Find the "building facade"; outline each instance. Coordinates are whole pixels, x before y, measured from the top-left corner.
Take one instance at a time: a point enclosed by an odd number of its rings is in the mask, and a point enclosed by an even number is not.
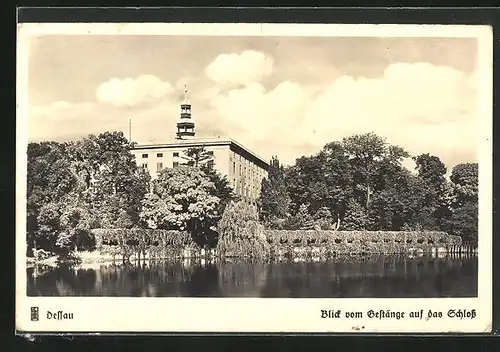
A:
[[[187,98],[187,90],[185,90],[185,98],[181,105],[181,115],[177,125],[176,139],[167,143],[143,145],[136,145],[132,151],[135,156],[138,165],[148,170],[152,178],[156,178],[163,168],[173,168],[185,163],[184,154],[189,148],[198,148],[203,147],[213,158],[213,167],[222,174],[226,176],[235,193],[250,203],[255,203],[260,195],[262,180],[267,177],[269,163],[234,140],[227,138],[196,138],[194,121],[191,115],[191,105]]]

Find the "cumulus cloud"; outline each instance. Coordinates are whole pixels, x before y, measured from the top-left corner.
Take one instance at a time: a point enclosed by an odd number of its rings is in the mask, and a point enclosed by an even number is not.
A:
[[[95,104],[89,103],[83,103],[73,104],[63,101],[58,101],[47,105],[30,107],[28,111],[28,136],[29,140],[37,141],[44,140],[66,140],[76,136],[81,136],[82,133],[92,133],[97,131],[102,125],[89,117],[96,117]]]
[[[262,141],[255,146],[263,153],[269,152],[264,140],[273,141],[274,153],[278,153],[286,163],[292,163],[297,155],[295,147],[305,141],[319,150],[325,143],[358,133],[374,132],[387,138],[390,143],[399,144],[414,154],[429,152],[441,157],[449,166],[466,159],[475,160],[475,150],[477,131],[475,85],[471,85],[473,78],[452,68],[436,66],[426,63],[407,64],[397,63],[387,67],[382,77],[376,79],[341,77],[325,87],[308,87],[292,82],[284,82],[271,90],[266,90],[260,83],[251,83],[243,88],[233,89],[212,99],[212,105],[222,117],[239,123],[246,129],[249,138]]]
[[[96,94],[98,101],[118,106],[132,107],[148,102],[160,99],[173,92],[175,90],[170,83],[163,81],[157,77],[152,75],[141,75],[135,78],[124,78],[126,79],[113,78],[99,85],[97,89]]]
[[[259,83],[252,83],[242,88],[230,90],[227,94],[222,93],[214,97],[211,102],[212,107],[216,110],[219,115],[227,120],[237,123],[254,138],[274,138],[273,134],[279,134],[287,129],[292,124],[297,121],[297,112],[302,111],[308,102],[309,92],[299,84],[287,81],[280,84],[272,90],[268,91]],[[280,135],[275,137],[281,139],[287,136]]]
[[[355,80],[347,76],[337,80],[312,103],[304,118],[304,128],[308,129],[309,134],[313,135],[311,127],[315,123],[329,128],[317,129],[314,134],[320,141],[355,133],[373,131],[388,137],[389,140],[407,147],[410,152],[417,153],[426,151],[438,153],[447,157],[463,148],[464,140],[468,140],[466,148],[470,148],[474,143],[476,117],[475,110],[475,94],[468,84],[470,78],[461,72],[447,67],[439,67],[423,63],[415,64],[393,64],[386,69],[383,77],[376,79],[363,79]]]
[[[271,74],[273,66],[273,59],[262,52],[249,50],[238,54],[234,53],[226,54],[222,54],[218,56],[206,67],[205,72],[208,77],[214,81],[222,85],[245,85],[254,82],[260,82],[262,78]]]
[[[217,67],[227,59],[213,61],[209,74],[219,85],[200,88],[201,81],[193,88],[192,101],[198,136],[229,135],[265,158],[277,154],[283,162],[290,164],[298,157],[318,152],[326,143],[339,140],[353,134],[372,132],[387,138],[388,142],[402,146],[414,155],[427,152],[439,156],[449,169],[458,163],[477,160],[478,124],[476,109],[477,74],[468,75],[448,67],[433,66],[427,63],[406,64],[396,63],[388,66],[380,78],[357,78],[343,76],[321,85],[305,85],[300,82],[286,80],[270,88],[260,81],[264,75],[261,64],[249,65],[250,57],[265,57],[252,54],[242,61],[243,54],[233,57],[234,66],[227,64],[227,72]],[[180,110],[175,94],[159,99],[177,90],[152,75],[140,78],[120,80],[114,79],[104,83],[98,89],[99,100],[111,104],[73,104],[62,101],[30,109],[30,139],[50,139],[63,136],[81,136],[106,130],[121,130],[128,134],[128,118],[132,117],[133,139],[139,142],[166,141],[175,136],[175,126]],[[122,107],[136,105],[137,109],[131,109],[124,116]],[[260,70],[244,70],[242,62],[246,62],[248,67],[260,67]],[[156,100],[153,104],[137,106],[143,102]],[[233,83],[237,86],[224,86],[219,83]],[[408,161],[404,164],[412,169],[413,164]],[[175,84],[179,87],[185,78]]]

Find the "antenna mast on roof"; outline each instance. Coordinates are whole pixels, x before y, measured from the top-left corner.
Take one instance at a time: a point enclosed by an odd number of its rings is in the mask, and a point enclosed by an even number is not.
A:
[[[129,142],[132,142],[131,135],[132,131],[131,133],[131,127],[132,129],[131,124],[131,118],[129,118]]]

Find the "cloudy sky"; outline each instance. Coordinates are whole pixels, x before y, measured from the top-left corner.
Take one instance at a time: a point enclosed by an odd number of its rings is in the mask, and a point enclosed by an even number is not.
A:
[[[69,140],[108,130],[121,130],[128,136],[128,120],[132,118],[132,140],[142,143],[170,141],[175,135],[175,124],[179,116],[184,84],[188,85],[194,120],[197,125],[197,136],[229,136],[266,158],[276,153],[284,163],[293,163],[296,157],[317,153],[324,144],[357,133],[374,132],[403,147],[415,155],[426,152],[439,156],[449,168],[460,162],[477,161],[477,125],[476,102],[477,40],[463,38],[366,38],[312,37],[112,36],[70,36],[53,35],[34,38],[31,43],[29,65],[29,137],[30,141],[51,140]]]

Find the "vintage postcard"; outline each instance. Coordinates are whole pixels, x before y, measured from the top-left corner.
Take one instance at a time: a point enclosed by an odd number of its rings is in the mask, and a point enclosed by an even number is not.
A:
[[[136,23],[26,23],[18,25],[17,78],[17,221],[16,326],[19,333],[68,332],[221,332],[284,333],[379,332],[401,333],[489,332],[492,318],[492,30],[489,26],[397,25]]]

